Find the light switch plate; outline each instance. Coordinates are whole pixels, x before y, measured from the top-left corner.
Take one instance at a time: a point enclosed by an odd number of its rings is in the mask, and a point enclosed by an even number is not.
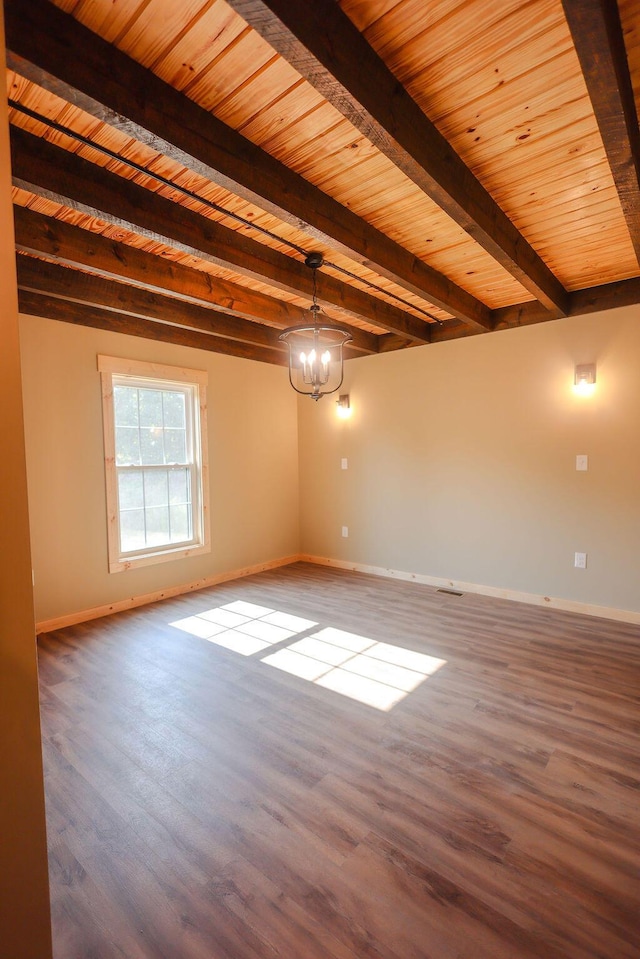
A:
[[[576,455],[576,471],[588,471],[588,456],[585,454]]]

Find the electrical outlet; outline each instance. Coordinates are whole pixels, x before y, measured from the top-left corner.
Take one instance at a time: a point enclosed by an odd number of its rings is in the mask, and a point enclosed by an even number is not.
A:
[[[347,470],[348,468],[348,462],[347,458],[342,458],[341,461],[341,469],[343,470]]]
[[[587,569],[587,554],[583,552],[575,552],[574,564],[575,568],[583,569]]]
[[[344,538],[348,538],[349,532],[348,527],[346,526],[342,526],[342,537]]]

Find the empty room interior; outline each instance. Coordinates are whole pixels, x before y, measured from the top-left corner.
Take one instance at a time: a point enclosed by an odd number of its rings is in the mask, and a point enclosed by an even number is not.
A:
[[[0,126],[2,257],[0,685],[1,742],[0,959],[639,959],[640,890],[640,4],[632,0],[205,0],[3,0],[6,89]]]

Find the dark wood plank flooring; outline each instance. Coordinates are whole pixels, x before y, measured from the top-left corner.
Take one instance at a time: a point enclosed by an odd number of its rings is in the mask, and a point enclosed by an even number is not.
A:
[[[39,637],[40,667],[55,959],[535,959],[637,959],[640,955],[640,627],[470,595],[448,597],[432,588],[299,564]],[[269,636],[269,647],[242,632],[199,638],[183,628],[204,632],[219,609],[240,602],[265,607],[263,612],[235,605],[230,612],[249,611],[249,631]],[[403,684],[416,687],[388,709],[371,706],[383,668],[379,689],[395,698]],[[317,662],[320,647],[351,663],[344,669]],[[285,670],[331,674],[328,688]],[[439,669],[420,672],[426,659],[407,657],[407,649],[444,662]],[[353,675],[365,703],[338,691]],[[324,647],[308,638],[323,629]],[[362,657],[344,646],[369,646]],[[241,653],[218,643],[240,643]]]

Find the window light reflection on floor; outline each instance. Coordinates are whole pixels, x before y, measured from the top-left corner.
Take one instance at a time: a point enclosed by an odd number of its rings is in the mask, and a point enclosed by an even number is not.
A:
[[[170,625],[246,656],[254,655],[317,625],[315,622],[254,604],[240,601],[236,601],[227,605],[210,609],[171,623]]]
[[[219,607],[213,608],[171,623],[174,627],[246,656],[256,656],[264,663],[370,706],[387,712],[445,664],[445,660],[398,646],[330,627],[321,628],[312,633],[317,623],[273,609],[246,602],[238,601]]]
[[[446,661],[428,655],[333,628],[326,628],[263,657],[264,662],[381,710],[389,710],[440,668]]]

